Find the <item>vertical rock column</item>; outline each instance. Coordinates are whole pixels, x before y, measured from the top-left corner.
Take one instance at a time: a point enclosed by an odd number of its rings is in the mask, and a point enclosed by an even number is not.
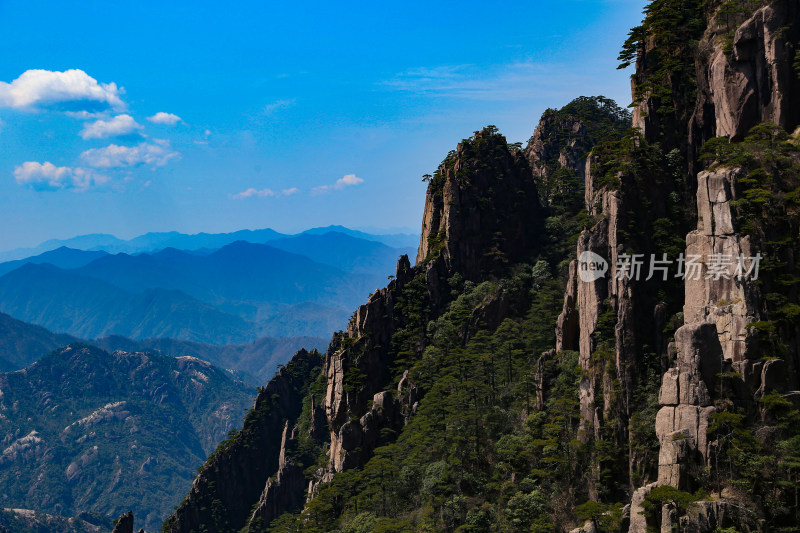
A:
[[[698,220],[697,229],[687,235],[686,260],[696,259],[698,271],[686,268],[684,317],[685,325],[677,330],[670,350],[675,365],[664,374],[659,396],[661,406],[656,419],[656,432],[660,445],[657,482],[637,490],[631,509],[631,532],[640,532],[645,525],[639,517],[641,502],[649,491],[657,485],[668,485],[692,492],[696,487],[694,474],[709,463],[708,424],[715,410],[712,400],[732,391],[721,391],[720,374],[733,369],[737,370],[745,383],[761,381],[761,376],[751,375],[758,365],[751,365],[748,358],[757,356],[756,338],[747,330],[749,324],[759,319],[758,304],[760,299],[755,284],[747,277],[740,278],[737,270],[739,256],[754,257],[756,250],[749,237],[736,233],[730,203],[735,197],[734,181],[739,171],[735,168],[699,173],[698,178],[697,201]],[[671,527],[669,513],[664,513],[662,529]],[[748,401],[743,398],[731,398],[735,401]]]

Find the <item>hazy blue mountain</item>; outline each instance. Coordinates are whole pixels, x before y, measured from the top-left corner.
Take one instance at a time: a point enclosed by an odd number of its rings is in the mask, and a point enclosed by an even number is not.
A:
[[[119,334],[134,339],[163,337],[218,345],[250,342],[260,337],[329,336],[346,325],[351,309],[385,282],[386,275],[394,273],[397,257],[414,250],[391,248],[378,241],[370,241],[339,232],[310,233],[273,240],[270,245],[237,241],[218,249],[202,248],[190,251],[169,247],[153,253],[110,255],[103,251],[85,251],[62,247],[25,260],[0,264],[0,310],[18,319],[81,338],[94,338]],[[151,244],[180,240],[181,234],[151,234]],[[14,369],[18,364],[10,360],[0,361],[0,369]],[[280,235],[270,230],[264,230],[262,236]]]
[[[20,372],[0,374],[0,409],[3,414],[3,431],[0,437],[0,484],[3,488],[3,507],[32,509],[56,515],[72,516],[86,510],[114,518],[131,508],[148,531],[154,531],[190,487],[197,468],[230,430],[240,426],[247,408],[251,407],[255,391],[210,364],[191,357],[174,358],[154,354],[110,352],[77,344],[51,353]]]
[[[0,253],[0,262],[4,262],[28,258],[62,247],[91,251],[105,251],[109,253],[126,253],[130,254],[151,253],[169,247],[186,250],[216,249],[238,241],[242,241],[260,244],[291,236],[268,228],[256,230],[243,230],[227,233],[212,234],[208,233],[186,234],[175,232],[155,232],[142,235],[129,240],[124,240],[108,234],[94,234],[78,236],[68,239],[52,239],[30,248],[21,248]],[[394,248],[417,247],[419,240],[419,235],[413,233],[377,234],[349,229],[342,226],[330,226],[321,228],[313,228],[297,235],[308,234],[319,235],[334,231],[365,240],[380,242]]]
[[[306,256],[319,263],[327,264],[348,272],[371,273],[382,275],[394,274],[398,257],[404,254],[411,254],[417,251],[413,248],[392,248],[378,241],[367,240],[336,231],[332,231],[323,234],[311,233],[305,233],[297,236],[273,240],[268,245],[282,250]]]
[[[419,245],[419,234],[404,233],[396,234],[373,234],[362,231],[350,229],[340,225],[332,225],[325,227],[313,228],[300,233],[302,234],[319,235],[334,232],[343,233],[361,239],[380,242],[388,246],[395,248],[406,248],[410,247],[415,248]]]
[[[106,251],[87,251],[69,248],[62,245],[62,247],[34,256],[23,259],[0,263],[0,276],[12,271],[27,263],[42,264],[50,264],[61,268],[68,269],[78,268],[90,263],[95,260],[108,255]]]
[[[179,291],[154,289],[135,294],[100,280],[47,265],[26,264],[20,268],[0,277],[0,311],[19,319],[82,338],[95,338],[113,334],[136,338],[166,337],[215,344],[232,344],[251,341],[256,338],[252,325],[239,317],[222,312]]]
[[[158,233],[148,233],[128,241],[132,251],[150,252],[170,247],[185,250],[193,250],[202,248],[217,249],[237,241],[244,241],[254,243],[263,243],[287,236],[268,228],[259,230],[242,230],[230,233],[213,234],[201,233],[188,235],[176,232]]]
[[[157,288],[181,291],[210,305],[214,305],[245,318],[254,318],[262,305],[275,303],[292,304],[310,302],[339,307],[353,307],[386,279],[381,276],[365,274],[354,275],[330,266],[315,262],[304,256],[287,252],[271,246],[238,241],[206,255],[191,253],[169,248],[156,253],[133,256],[125,254],[104,257],[74,271],[74,273],[100,280],[131,292]]]
[[[101,234],[90,234],[67,239],[53,239],[46,241],[35,247],[23,248],[0,252],[0,262],[5,262],[29,258],[64,247],[79,250],[95,250],[115,249],[121,246],[126,242],[111,235]]]
[[[286,308],[267,318],[258,322],[258,336],[271,337],[305,335],[310,335],[330,338],[331,333],[345,328],[353,311],[341,308],[304,302]]]
[[[20,321],[4,313],[0,313],[0,372],[14,371],[27,366],[46,354],[56,349],[77,341],[78,339],[70,335],[54,333],[42,327]]]
[[[138,341],[119,336],[110,336],[100,339],[95,339],[89,343],[108,351],[122,350],[130,352],[143,351],[152,351],[175,357],[186,356],[196,357],[209,362],[218,367],[234,371],[238,378],[253,386],[261,386],[266,384],[276,371],[279,364],[286,364],[294,354],[301,349],[325,351],[329,342],[330,338],[311,337],[262,338],[249,344],[218,346],[164,338],[142,340]]]

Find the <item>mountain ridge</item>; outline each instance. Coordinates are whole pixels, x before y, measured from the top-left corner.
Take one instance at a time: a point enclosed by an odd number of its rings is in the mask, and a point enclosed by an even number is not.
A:
[[[23,259],[63,247],[67,247],[89,251],[106,251],[112,253],[133,253],[152,252],[169,247],[185,249],[218,248],[239,240],[262,244],[274,239],[291,237],[306,234],[317,234],[335,231],[366,240],[381,242],[391,247],[405,247],[414,245],[418,237],[407,234],[395,234],[381,235],[354,230],[341,226],[333,226],[314,228],[293,235],[280,233],[268,228],[258,230],[240,230],[235,232],[214,234],[210,233],[185,234],[174,231],[147,233],[125,241],[109,234],[89,234],[66,239],[51,239],[31,248],[21,248],[0,252],[0,262]]]
[[[195,358],[187,357],[176,358],[142,353],[108,352],[81,344],[73,344],[49,354],[22,370],[0,375],[0,409],[3,415],[2,453],[0,457],[0,479],[4,488],[4,505],[20,508],[32,507],[53,514],[70,516],[89,510],[108,516],[116,516],[129,509],[133,509],[151,531],[178,500],[180,489],[188,490],[196,468],[232,428],[240,425],[245,407],[250,406],[253,390],[232,379],[229,374]]]

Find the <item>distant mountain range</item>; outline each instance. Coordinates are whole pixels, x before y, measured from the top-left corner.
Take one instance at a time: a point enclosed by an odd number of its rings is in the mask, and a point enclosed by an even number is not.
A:
[[[77,517],[69,517],[57,516],[33,510],[15,508],[17,509],[0,509],[0,532],[19,533],[47,533],[51,532],[68,533],[107,533],[114,528],[113,518],[97,513],[82,512]]]
[[[187,356],[194,357],[207,361],[220,368],[232,370],[237,378],[253,386],[261,386],[267,383],[274,375],[279,365],[284,364],[300,349],[325,351],[330,339],[315,337],[262,338],[250,344],[223,346],[217,346],[170,339],[149,339],[138,341],[116,336],[90,341],[91,344],[107,351],[121,350],[131,352],[142,351],[153,352],[176,357]]]
[[[43,327],[25,323],[0,312],[0,372],[5,372],[17,370],[29,365],[42,356],[56,349],[77,341],[78,339],[69,335],[52,333]]]
[[[108,255],[106,251],[87,251],[65,247],[61,247],[35,256],[0,263],[0,276],[17,269],[24,265],[29,263],[36,264],[48,264],[65,269],[72,269],[84,266],[95,260]]]
[[[230,374],[196,358],[120,352],[109,353],[94,347],[77,344],[51,353],[22,371],[0,374],[0,410],[3,424],[0,439],[0,480],[3,496],[2,507],[36,510],[59,516],[73,516],[85,510],[115,517],[131,508],[149,531],[157,531],[160,523],[190,488],[196,469],[232,429],[240,426],[246,410],[251,407],[256,391],[233,379]],[[16,527],[26,516],[25,512],[0,516],[0,523]],[[31,529],[35,531],[72,531],[47,519],[51,529]]]
[[[27,258],[64,247],[80,250],[103,251],[110,253],[143,253],[152,252],[167,248],[173,248],[185,250],[216,249],[237,241],[242,241],[260,244],[292,236],[269,229],[243,230],[229,233],[211,234],[207,233],[187,234],[172,232],[148,233],[129,240],[124,240],[108,234],[91,234],[65,239],[52,239],[32,248],[20,248],[0,253],[0,261],[9,261]],[[355,230],[337,225],[310,229],[294,236],[305,235],[319,235],[332,232],[342,233],[359,239],[378,242],[394,248],[417,247],[420,235],[411,233],[400,233],[384,235]]]
[[[181,292],[162,289],[149,289],[137,294],[129,292],[100,280],[80,275],[48,265],[26,265],[0,278],[0,311],[19,319],[82,338],[93,338],[116,334],[134,338],[167,337],[218,344],[248,343],[257,337],[252,325],[242,318],[222,312]]]
[[[166,338],[218,345],[249,343],[261,337],[326,337],[345,326],[352,308],[385,282],[386,275],[393,274],[398,256],[414,252],[412,248],[395,248],[354,235],[368,235],[351,230],[322,232],[325,228],[290,237],[274,238],[267,245],[238,240],[216,249],[181,250],[171,247],[148,253],[114,253],[102,250],[82,250],[63,247],[24,259],[0,263],[0,311],[16,318],[80,338],[87,339],[117,335],[135,339]],[[218,244],[235,234],[184,237],[180,234],[151,234],[147,243]],[[111,243],[105,236],[78,238],[78,244]],[[247,233],[265,238],[280,235],[270,229]]]
[[[42,327],[29,324],[0,313],[0,372],[16,371],[26,367],[52,351],[77,342],[89,344],[110,352],[118,350],[130,352],[153,352],[173,357],[190,356],[207,361],[218,367],[232,371],[236,377],[254,387],[267,383],[280,365],[288,361],[294,353],[303,348],[323,351],[327,346],[329,339],[320,337],[297,337],[261,338],[249,344],[218,346],[166,338],[152,338],[139,341],[117,335],[91,340],[84,340],[65,334],[55,334]]]

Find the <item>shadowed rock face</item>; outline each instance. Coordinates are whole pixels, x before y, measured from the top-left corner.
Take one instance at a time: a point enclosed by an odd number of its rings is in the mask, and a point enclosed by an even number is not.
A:
[[[428,259],[440,255],[449,272],[458,272],[468,280],[481,280],[488,272],[500,270],[506,264],[526,260],[536,248],[542,225],[538,193],[526,158],[519,150],[509,151],[504,137],[487,128],[476,133],[474,137],[463,141],[438,169],[428,188],[423,218],[421,239],[416,261],[419,266]]]
[[[305,478],[303,474],[303,469],[288,457],[287,447],[292,445],[295,438],[294,431],[290,432],[288,420],[282,434],[278,470],[276,475],[268,480],[256,507],[249,520],[248,531],[258,533],[284,512],[301,508],[304,501],[305,485]]]
[[[128,511],[119,518],[114,528],[112,533],[133,533],[134,523],[134,517],[132,512]]]
[[[556,168],[564,168],[585,180],[585,157],[593,146],[587,135],[586,127],[579,118],[569,116],[563,117],[554,112],[545,112],[525,150],[525,155],[528,160],[537,184],[546,185],[549,178]]]
[[[325,405],[330,431],[330,466],[326,475],[362,465],[381,442],[379,435],[384,428],[399,429],[416,402],[416,388],[409,384],[397,400],[384,393],[390,379],[392,337],[398,324],[394,309],[398,296],[417,276],[424,279],[431,319],[444,304],[438,290],[442,280],[458,272],[468,280],[478,281],[503,269],[506,264],[522,261],[535,255],[542,224],[542,212],[530,167],[520,151],[509,151],[504,137],[488,127],[461,143],[440,167],[431,181],[426,196],[421,239],[415,267],[403,256],[398,263],[395,279],[386,288],[375,292],[365,305],[359,307],[341,339],[334,340],[327,352],[325,367],[328,383]],[[366,377],[358,388],[347,387],[347,376],[357,372]]]
[[[319,374],[321,358],[317,352],[309,352],[302,350],[258,393],[253,410],[246,416],[243,429],[221,445],[200,470],[189,494],[176,511],[164,524],[164,530],[177,533],[187,533],[205,528],[211,531],[237,531],[248,525],[255,505],[259,504],[262,494],[269,492],[267,486],[272,476],[276,475],[281,467],[288,468],[285,456],[286,439],[281,440],[282,431],[285,437],[287,428],[293,426],[301,411],[304,387]]]

